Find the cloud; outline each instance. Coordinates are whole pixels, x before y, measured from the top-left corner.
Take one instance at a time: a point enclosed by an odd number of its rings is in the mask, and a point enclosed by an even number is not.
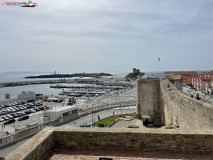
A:
[[[88,1],[82,0],[77,0],[51,1],[49,0],[43,1],[37,0],[38,7],[32,8],[10,7],[8,6],[0,7],[0,45],[1,49],[0,72],[16,70],[30,70],[34,71],[41,70],[47,71],[51,70],[68,71],[85,71],[116,70],[125,71],[135,66],[144,70],[156,70],[156,57],[161,56],[162,70],[178,69],[182,70],[203,69],[211,69],[211,65],[210,60],[213,56],[210,52],[213,49],[211,44],[213,35],[212,30],[213,24],[212,9],[213,3],[209,0],[201,1],[187,0],[164,0],[160,1],[156,0],[92,0]],[[8,64],[7,68],[3,67]]]

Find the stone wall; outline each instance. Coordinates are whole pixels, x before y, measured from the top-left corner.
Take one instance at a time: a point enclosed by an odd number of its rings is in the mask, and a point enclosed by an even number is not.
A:
[[[182,129],[195,129],[199,130],[204,129],[213,129],[213,107],[211,103],[206,103],[203,101],[194,99],[187,95],[186,95],[179,91],[175,90],[173,84],[166,80],[161,80],[160,84],[161,86],[161,105],[164,107],[165,125],[168,126],[178,127]]]
[[[77,149],[79,150],[84,149],[91,150],[89,149],[104,150],[118,150],[122,151],[127,150],[133,151],[166,152],[175,152],[198,153],[203,153],[207,154],[213,152],[213,133],[208,131],[204,132],[196,132],[198,131],[190,132],[173,130],[153,129],[127,129],[97,128],[80,128],[58,127],[50,127],[44,129],[35,136],[26,142],[20,147],[14,151],[8,156],[7,155],[6,160],[22,159],[25,160],[41,160],[45,158],[49,152],[53,149]]]
[[[186,152],[190,152],[205,153],[213,151],[213,132],[200,133],[202,132],[192,132],[190,133],[182,131],[182,132],[174,130],[169,130],[165,131],[165,129],[158,129],[160,130],[152,129],[142,129],[144,130],[136,129],[79,129],[61,128],[57,128],[54,133],[54,147],[58,149],[60,148],[73,149],[89,149],[112,150],[130,150],[153,151],[161,151]]]
[[[53,136],[53,130],[49,128],[46,128],[37,134],[32,138],[26,142],[18,148],[5,158],[7,160],[41,160],[50,152],[53,147],[54,143]]]
[[[144,114],[150,115],[156,119],[155,121],[160,121],[168,127],[175,127],[183,129],[199,129],[197,130],[204,129],[213,129],[213,107],[212,103],[206,103],[205,101],[199,100],[194,99],[187,95],[186,95],[178,90],[177,89],[174,84],[167,80],[159,79],[153,80],[137,80],[138,89],[137,110],[140,116]],[[161,115],[156,116],[156,112]]]
[[[180,77],[180,79],[169,79],[169,81],[173,83],[176,87],[178,90],[183,91],[183,81]]]
[[[150,116],[151,116],[154,123],[157,124],[162,123],[161,120],[162,108],[160,108],[160,83],[158,79],[152,79],[146,80],[142,79],[137,81],[137,109],[140,119],[143,115]]]
[[[13,143],[17,143],[16,142],[26,138],[27,137],[31,136],[37,133],[43,129],[44,128],[48,126],[53,126],[58,124],[59,122],[58,118],[57,120],[56,120],[45,122],[41,124],[27,128],[14,133],[9,135],[5,137],[0,138],[0,149],[5,146]]]

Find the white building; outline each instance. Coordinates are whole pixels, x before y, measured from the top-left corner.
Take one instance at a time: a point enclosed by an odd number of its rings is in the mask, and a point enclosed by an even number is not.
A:
[[[78,117],[78,107],[77,107],[73,105],[71,106],[66,106],[54,108],[54,107],[50,110],[48,110],[43,113],[44,119],[46,121],[54,120],[55,119],[59,119],[61,124],[62,123],[63,123],[68,121],[74,118]]]
[[[18,98],[21,99],[36,99],[36,95],[35,92],[29,91],[22,91],[22,93],[20,94],[18,94]]]

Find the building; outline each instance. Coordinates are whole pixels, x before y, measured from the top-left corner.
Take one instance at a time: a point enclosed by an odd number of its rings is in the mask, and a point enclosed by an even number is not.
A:
[[[139,74],[140,73],[140,69],[133,68],[133,73],[135,74]]]
[[[22,93],[20,94],[18,94],[18,98],[21,99],[36,99],[36,95],[35,92],[29,91],[22,91]]]
[[[208,93],[209,89],[212,89],[211,81],[213,81],[213,74],[211,73],[204,73],[197,75],[193,75],[192,78],[192,86],[197,89],[201,90],[207,93]]]
[[[168,72],[164,72],[164,74],[175,75],[181,75],[185,74],[190,75],[198,74],[198,72],[196,71],[166,71]]]
[[[77,117],[78,117],[78,107],[77,107],[73,105],[71,106],[67,106],[59,107],[55,108],[57,107],[50,109],[52,110],[48,110],[43,113],[44,119],[44,121],[50,121],[55,119],[59,119],[60,121],[60,123],[64,123]]]

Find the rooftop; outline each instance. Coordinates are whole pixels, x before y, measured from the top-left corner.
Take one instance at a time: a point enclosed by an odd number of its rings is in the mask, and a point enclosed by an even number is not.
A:
[[[74,105],[70,106],[66,106],[60,107],[54,107],[50,110],[46,111],[47,113],[52,112],[56,113],[55,112],[61,113],[59,112],[62,112],[67,111],[75,109],[79,108],[78,107]]]

